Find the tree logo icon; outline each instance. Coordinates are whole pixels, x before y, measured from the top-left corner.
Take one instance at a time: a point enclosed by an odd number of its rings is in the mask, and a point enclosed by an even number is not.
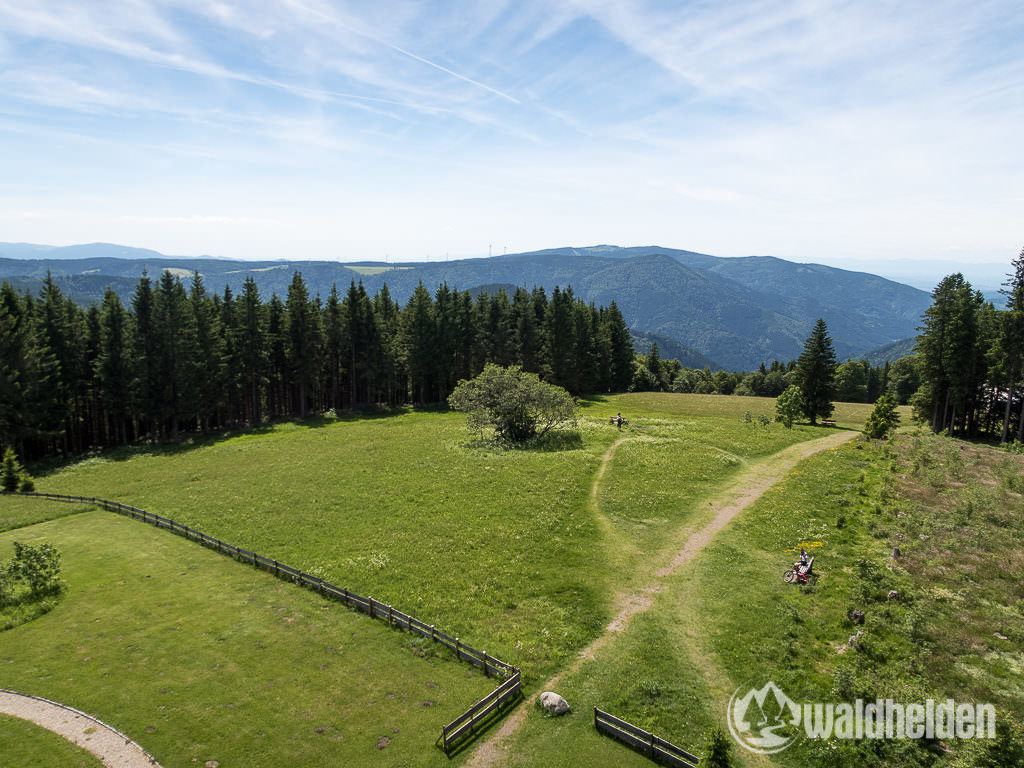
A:
[[[729,701],[727,713],[728,727],[734,739],[742,746],[750,751],[761,754],[777,753],[794,743],[799,736],[798,729],[801,719],[801,708],[776,685],[770,681],[759,689],[750,689],[742,696],[743,686],[735,691]]]

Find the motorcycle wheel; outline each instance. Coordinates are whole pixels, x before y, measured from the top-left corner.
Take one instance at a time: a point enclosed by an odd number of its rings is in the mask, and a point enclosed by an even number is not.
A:
[[[794,569],[790,569],[785,572],[783,578],[786,583],[792,583],[796,577],[796,573]]]

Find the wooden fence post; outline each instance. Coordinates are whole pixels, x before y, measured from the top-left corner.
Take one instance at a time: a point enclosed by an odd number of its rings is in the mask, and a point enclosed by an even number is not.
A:
[[[488,664],[488,655],[486,651],[483,651],[482,654],[483,665],[483,669],[485,677],[489,677]]]

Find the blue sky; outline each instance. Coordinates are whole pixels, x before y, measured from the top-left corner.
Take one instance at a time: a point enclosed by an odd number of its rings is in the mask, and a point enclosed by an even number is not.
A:
[[[108,0],[100,1],[2,0],[0,15],[0,240],[64,244],[104,240],[180,254],[248,258],[433,259],[597,243],[666,245],[728,256],[763,254],[824,263],[903,259],[1010,261],[1024,243],[1024,15],[1019,1],[766,0],[718,2],[328,2],[324,0]]]

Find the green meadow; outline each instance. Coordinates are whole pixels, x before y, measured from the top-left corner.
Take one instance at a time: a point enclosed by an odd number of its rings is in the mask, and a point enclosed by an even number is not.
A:
[[[1020,520],[1020,492],[1011,454],[954,456],[952,447],[908,430],[891,444],[855,440],[806,460],[714,537],[695,561],[667,577],[647,605],[589,659],[578,653],[602,634],[623,595],[643,590],[692,533],[710,521],[710,503],[734,477],[792,444],[834,433],[833,429],[758,424],[757,415],[772,413],[770,399],[633,393],[583,402],[578,430],[531,449],[508,450],[473,442],[458,414],[413,411],[282,425],[171,448],[126,450],[87,459],[36,478],[39,491],[104,497],[156,512],[402,609],[522,669],[527,696],[555,675],[574,712],[556,720],[531,707],[502,755],[508,765],[644,765],[647,761],[593,731],[591,707],[596,704],[700,755],[709,727],[724,725],[724,705],[734,688],[766,673],[793,698],[853,696],[879,690],[915,694],[968,689],[972,697],[994,696],[1002,711],[1019,711],[1023,595],[1011,577],[987,586],[967,633],[960,619],[981,575],[959,581],[947,574],[964,567],[944,544],[983,547],[976,562],[1015,562],[1017,541],[996,532]],[[0,502],[0,560],[14,541],[51,542],[63,552],[68,589],[50,613],[0,635],[0,685],[70,703],[129,733],[168,767],[215,759],[223,765],[452,764],[432,744],[445,723],[491,689],[494,683],[439,648],[160,530],[99,510],[6,496]],[[890,755],[873,763],[858,751],[829,764],[811,743],[779,755],[778,765],[939,765],[940,756]],[[801,543],[812,544],[821,581],[812,589],[785,584],[780,577]],[[835,418],[840,428],[860,427],[871,406],[839,405]],[[867,613],[861,648],[848,648],[854,606]],[[620,432],[608,419],[620,410],[630,423]],[[898,562],[888,556],[899,541],[905,554]]]
[[[3,768],[40,768],[46,766],[60,766],[64,768],[99,768],[103,765],[100,760],[84,750],[73,745],[62,737],[22,719],[0,714],[0,753],[3,757]]]

